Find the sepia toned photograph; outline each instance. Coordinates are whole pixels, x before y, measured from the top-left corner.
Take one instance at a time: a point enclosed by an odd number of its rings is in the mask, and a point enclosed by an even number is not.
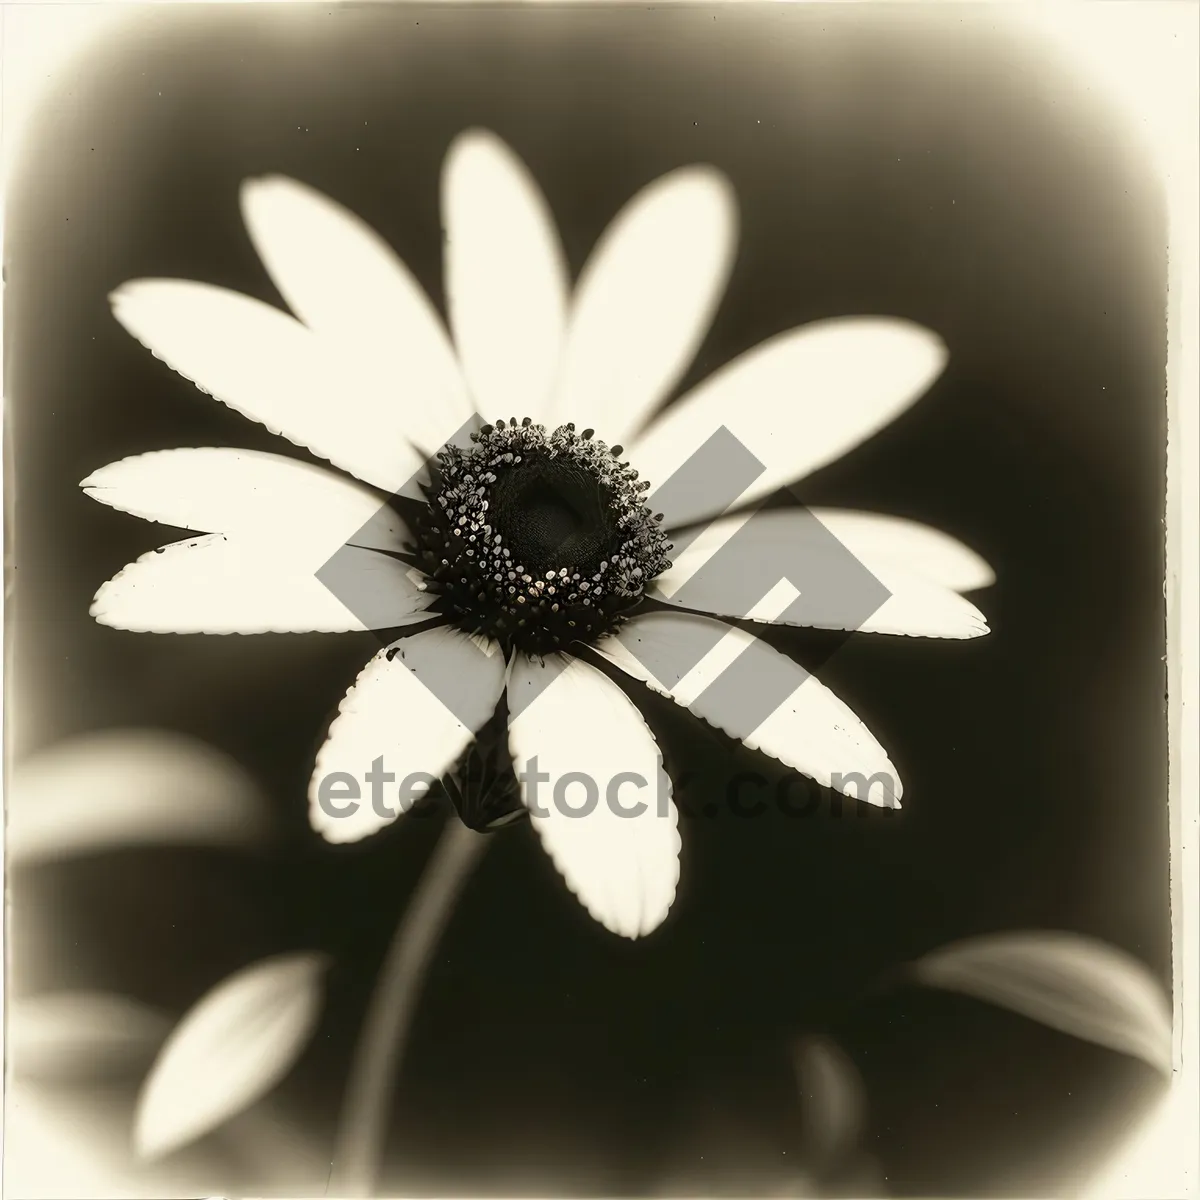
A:
[[[1179,377],[1181,237],[1169,174],[1144,127],[1051,39],[992,4],[752,3],[352,3],[57,5],[56,29],[96,28],[50,69],[24,63],[37,94],[4,129],[5,975],[4,1196],[17,1200],[221,1197],[1185,1197],[1112,1165],[1181,1086],[1184,1040],[1181,835],[1196,779],[1180,775],[1179,411],[1193,431],[1197,397]],[[6,74],[39,16],[4,7]]]

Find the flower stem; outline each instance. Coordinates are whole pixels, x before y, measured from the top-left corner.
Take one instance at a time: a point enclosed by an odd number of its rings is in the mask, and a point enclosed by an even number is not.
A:
[[[378,976],[356,1047],[343,1102],[328,1193],[340,1197],[366,1197],[374,1194],[383,1153],[395,1076],[418,1003],[426,970],[462,887],[488,842],[487,836],[472,831],[450,814],[416,891],[397,928]]]

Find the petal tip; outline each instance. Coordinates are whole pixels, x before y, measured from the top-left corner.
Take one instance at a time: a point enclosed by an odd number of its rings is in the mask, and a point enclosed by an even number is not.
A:
[[[911,361],[913,351],[923,352],[925,361],[915,360],[912,365],[928,375],[930,383],[941,374],[949,360],[950,352],[948,344],[941,335],[929,327],[909,318],[893,316],[846,316],[827,319],[829,324],[852,332],[859,328],[872,329],[878,334],[890,335],[896,344],[895,349],[908,352]]]
[[[129,332],[145,345],[143,337],[137,328],[139,317],[143,315],[155,289],[171,281],[148,279],[137,279],[123,283],[109,293],[107,299],[114,318]]]
[[[440,183],[445,221],[445,205],[452,203],[454,197],[477,190],[484,194],[496,185],[497,180],[517,181],[519,187],[527,191],[537,188],[522,157],[496,132],[481,126],[474,126],[461,131],[451,142],[444,157]]]
[[[312,190],[290,177],[276,173],[245,177],[239,185],[239,204],[244,220],[249,224],[254,217],[264,215],[255,211],[262,205],[287,194],[296,195],[308,193]]]
[[[672,170],[653,181],[631,202],[631,206],[639,200],[644,204],[656,202],[663,196],[673,197],[677,207],[680,200],[685,201],[683,211],[689,220],[699,219],[706,224],[709,236],[717,240],[726,272],[731,265],[739,218],[736,189],[725,171],[710,163],[695,163]]]
[[[302,186],[289,177],[279,173],[264,173],[264,174],[244,177],[240,185],[240,190],[243,195],[264,192],[275,187],[295,187]]]
[[[107,581],[96,591],[88,610],[89,614],[97,623],[113,627],[118,627],[113,624],[109,610],[108,597],[111,581]]]
[[[931,352],[948,355],[948,347],[944,338],[930,327],[910,318],[902,317],[888,317],[883,319],[886,323],[898,331],[903,331],[906,336],[919,338],[924,342]]]
[[[589,910],[590,915],[609,932],[630,941],[639,941],[654,933],[666,921],[674,897],[660,912],[652,914],[642,914],[637,919],[626,921],[602,915],[597,911]]]
[[[736,220],[737,212],[737,191],[730,177],[720,168],[712,164],[698,164],[689,170],[693,172],[697,183],[702,185],[715,205],[720,208],[722,215]]]
[[[449,186],[451,180],[462,172],[471,170],[481,163],[501,161],[507,164],[521,161],[509,145],[491,130],[481,126],[472,126],[461,131],[452,139],[445,153],[442,170],[442,184],[443,190]]]
[[[475,149],[484,149],[511,153],[511,149],[503,139],[487,126],[473,125],[463,129],[451,140],[447,152],[447,160]]]
[[[974,565],[975,573],[970,582],[970,586],[963,589],[965,591],[983,590],[991,587],[997,582],[997,576],[995,570],[985,559],[977,555]]]
[[[321,776],[318,772],[314,772],[308,795],[308,816],[310,829],[326,843],[332,845],[346,845],[365,839],[373,831],[363,828],[352,821],[340,820],[325,812],[318,799],[317,789]]]
[[[111,485],[114,475],[118,474],[121,467],[125,464],[132,463],[135,459],[150,457],[147,455],[127,458],[115,461],[94,469],[83,479],[79,481],[78,486],[91,494],[93,491],[107,488]]]
[[[121,312],[136,296],[138,289],[138,283],[131,281],[122,284],[108,293],[107,299],[113,313],[120,319]]]

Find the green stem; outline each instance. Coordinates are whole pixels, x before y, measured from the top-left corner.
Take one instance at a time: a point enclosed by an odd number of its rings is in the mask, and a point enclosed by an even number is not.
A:
[[[397,928],[381,968],[357,1044],[343,1101],[328,1193],[340,1197],[367,1197],[375,1193],[384,1147],[395,1077],[415,1014],[428,965],[466,879],[481,856],[489,838],[467,828],[451,812],[415,893]]]

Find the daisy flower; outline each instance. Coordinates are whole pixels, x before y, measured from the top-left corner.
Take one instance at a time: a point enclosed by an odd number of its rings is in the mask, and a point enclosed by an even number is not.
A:
[[[111,296],[116,319],[158,358],[207,393],[339,470],[252,450],[185,447],[135,456],[99,469],[81,484],[97,501],[195,534],[141,557],[100,588],[91,611],[100,623],[130,631],[232,633],[386,630],[389,642],[358,674],[317,756],[309,798],[312,825],[330,842],[356,841],[394,820],[413,799],[350,803],[348,784],[331,809],[329,780],[444,776],[499,711],[534,829],[572,892],[607,929],[634,938],[657,928],[673,902],[679,875],[678,815],[654,736],[625,689],[647,684],[740,741],[829,786],[880,773],[893,782],[882,803],[899,803],[899,779],[886,753],[851,709],[796,663],[730,622],[731,618],[918,636],[973,638],[988,629],[964,593],[992,582],[987,564],[951,537],[909,521],[863,513],[799,508],[755,512],[755,503],[846,453],[908,407],[942,371],[947,353],[938,336],[903,319],[859,317],[814,322],[778,335],[737,358],[664,409],[705,335],[730,273],[738,223],[731,184],[713,167],[692,166],[670,172],[635,195],[605,230],[573,287],[548,203],[518,156],[492,133],[468,130],[449,147],[442,178],[447,327],[404,263],[362,220],[306,186],[278,176],[244,182],[241,208],[253,245],[290,312],[208,283],[162,279],[132,280]]]

